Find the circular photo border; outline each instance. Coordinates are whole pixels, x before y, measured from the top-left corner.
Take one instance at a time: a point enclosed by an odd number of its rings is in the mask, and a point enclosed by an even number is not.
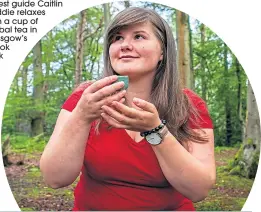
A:
[[[258,1],[236,1],[232,0],[228,1],[221,0],[217,1],[201,0],[155,0],[154,3],[164,4],[164,5],[175,8],[188,14],[192,17],[199,20],[210,28],[224,41],[237,57],[245,71],[253,87],[259,110],[260,112],[261,98],[259,75],[259,66],[261,43],[260,39],[261,35],[260,29],[258,26],[261,19],[261,15],[258,10],[259,8]],[[109,1],[96,0],[94,4],[88,1],[77,1],[67,0],[63,0],[63,7],[59,8],[46,8],[46,15],[39,17],[39,23],[37,26],[38,31],[37,34],[28,34],[28,41],[24,42],[14,42],[10,43],[10,50],[4,52],[4,59],[0,59],[0,84],[1,88],[0,103],[0,113],[2,118],[5,102],[10,85],[20,65],[28,53],[33,47],[37,41],[43,37],[47,32],[69,16],[81,11],[81,10],[104,3],[113,2]],[[0,208],[1,211],[18,211],[20,210],[14,198],[6,177],[2,160],[0,161],[0,197],[1,201]],[[252,189],[244,206],[242,211],[260,211],[261,207],[258,203],[261,192],[261,179],[259,167]]]

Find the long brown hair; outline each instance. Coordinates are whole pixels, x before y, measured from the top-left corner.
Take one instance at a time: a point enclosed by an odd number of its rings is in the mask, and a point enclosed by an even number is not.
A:
[[[193,113],[193,117],[199,117],[197,112],[191,104],[186,94],[182,91],[179,78],[179,73],[176,66],[176,47],[174,38],[171,29],[164,19],[163,19],[153,10],[135,7],[130,7],[117,14],[107,27],[104,40],[104,68],[103,77],[105,77],[117,74],[112,68],[109,53],[109,48],[112,42],[114,36],[121,28],[138,23],[148,22],[152,24],[156,36],[161,44],[163,52],[163,60],[158,65],[152,85],[151,98],[151,102],[154,104],[158,111],[160,118],[166,120],[168,129],[178,141],[186,141],[190,140],[196,142],[207,140],[201,137],[191,129],[188,127],[188,121]],[[98,129],[101,121],[99,119],[96,129]]]

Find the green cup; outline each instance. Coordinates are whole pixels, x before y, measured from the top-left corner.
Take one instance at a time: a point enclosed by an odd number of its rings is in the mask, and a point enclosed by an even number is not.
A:
[[[116,82],[120,82],[120,81],[124,82],[124,88],[122,88],[126,90],[128,88],[129,82],[129,77],[127,76],[118,76],[118,78]]]

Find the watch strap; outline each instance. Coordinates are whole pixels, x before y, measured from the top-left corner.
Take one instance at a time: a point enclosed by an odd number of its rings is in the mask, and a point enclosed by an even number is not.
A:
[[[141,137],[145,137],[150,134],[154,133],[158,133],[166,124],[166,120],[161,120],[161,124],[155,128],[149,131],[142,132],[140,133]]]
[[[159,132],[160,135],[162,139],[167,135],[169,131],[167,127],[166,128],[166,124]]]

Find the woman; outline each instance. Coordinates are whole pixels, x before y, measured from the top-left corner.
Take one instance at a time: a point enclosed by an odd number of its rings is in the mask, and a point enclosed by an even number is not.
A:
[[[118,14],[109,25],[105,36],[104,57],[104,77],[96,82],[86,82],[74,91],[63,105],[53,133],[45,149],[41,159],[40,165],[45,181],[54,189],[72,184],[81,172],[80,180],[75,190],[75,201],[73,210],[195,210],[192,203],[204,199],[215,182],[216,174],[215,170],[213,126],[204,101],[190,90],[180,88],[176,66],[175,42],[169,26],[158,14],[151,10],[133,7],[125,10]],[[127,75],[129,79],[129,87],[125,91],[123,82],[116,82],[118,75]]]

